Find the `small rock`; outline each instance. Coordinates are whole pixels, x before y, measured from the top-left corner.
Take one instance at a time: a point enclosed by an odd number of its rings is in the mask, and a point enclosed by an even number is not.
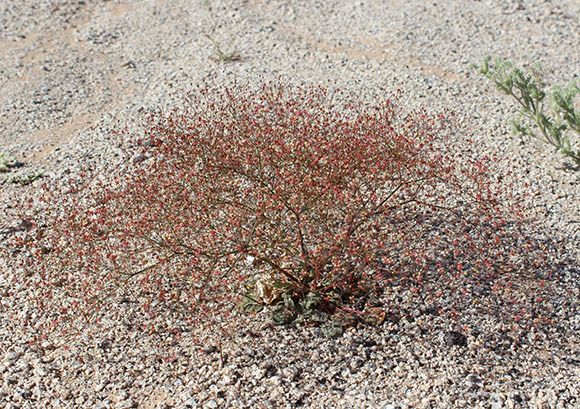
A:
[[[99,384],[95,386],[94,390],[96,390],[94,391],[98,393],[100,392],[105,388],[107,384],[105,383],[99,383]]]
[[[116,407],[118,409],[129,409],[136,408],[137,406],[135,402],[131,400],[125,400],[120,402],[119,402]]]
[[[184,405],[188,408],[196,409],[198,407],[197,402],[192,396],[191,398],[190,398],[184,402]]]
[[[216,401],[215,400],[211,400],[206,404],[207,408],[214,409],[218,407],[218,405]]]
[[[48,372],[47,370],[42,367],[36,367],[34,370],[34,374],[39,377],[41,377],[43,378],[47,376]]]
[[[447,346],[462,346],[466,347],[467,345],[467,338],[462,334],[458,332],[454,331],[448,331],[444,336],[444,341]]]
[[[9,361],[15,361],[19,359],[20,356],[21,355],[15,352],[8,352],[6,355],[6,359]]]
[[[204,353],[209,355],[214,353],[218,350],[216,346],[211,345],[209,346],[204,347],[200,350]]]
[[[71,391],[69,389],[65,388],[61,391],[61,397],[63,400],[67,400],[71,398]]]
[[[116,397],[118,402],[126,401],[128,397],[128,393],[125,391],[120,391],[117,395]]]
[[[493,400],[491,403],[491,408],[494,409],[499,409],[504,408],[504,399],[498,394],[495,393],[491,395],[491,399]]]
[[[364,364],[365,363],[364,359],[363,359],[359,357],[356,357],[352,359],[349,364],[351,371],[356,371],[361,368]]]
[[[135,156],[133,160],[135,163],[139,163],[144,161],[148,158],[143,154],[139,154]]]

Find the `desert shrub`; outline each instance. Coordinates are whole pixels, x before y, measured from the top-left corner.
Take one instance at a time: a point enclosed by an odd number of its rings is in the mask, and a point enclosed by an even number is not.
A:
[[[331,92],[319,87],[290,87],[275,81],[256,89],[246,86],[198,88],[188,96],[183,108],[147,117],[148,131],[140,137],[128,136],[129,155],[139,154],[139,161],[128,160],[107,178],[81,179],[47,187],[41,199],[22,211],[21,217],[31,219],[31,229],[14,244],[19,247],[25,274],[20,278],[36,291],[39,308],[53,317],[49,330],[98,320],[98,311],[121,294],[140,302],[144,310],[152,314],[169,309],[201,325],[223,321],[241,296],[248,296],[247,283],[266,280],[272,288],[269,299],[256,301],[275,304],[279,322],[294,320],[298,306],[327,313],[346,312],[357,316],[396,280],[414,287],[420,295],[436,300],[456,291],[470,292],[469,282],[487,282],[499,298],[510,292],[515,303],[513,277],[534,274],[522,257],[514,257],[519,249],[531,256],[529,241],[506,218],[514,218],[518,210],[507,205],[505,188],[489,171],[489,160],[474,158],[467,143],[462,151],[447,148],[447,132],[453,129],[449,114],[431,114],[421,111],[401,115],[392,99],[369,105],[351,101],[338,90]]]

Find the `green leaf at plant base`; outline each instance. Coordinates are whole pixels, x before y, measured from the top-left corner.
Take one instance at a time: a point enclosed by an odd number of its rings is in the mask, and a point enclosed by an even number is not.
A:
[[[248,296],[242,296],[242,299],[240,303],[240,308],[243,312],[248,313],[257,313],[261,312],[264,308],[264,305],[263,305],[255,300],[255,299]]]

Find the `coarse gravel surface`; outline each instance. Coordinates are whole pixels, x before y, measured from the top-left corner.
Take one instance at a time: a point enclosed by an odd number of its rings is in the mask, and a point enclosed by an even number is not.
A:
[[[42,180],[59,180],[121,160],[119,136],[112,131],[123,125],[136,135],[143,131],[143,114],[182,105],[181,95],[206,79],[225,85],[235,81],[255,83],[279,77],[290,83],[336,86],[368,102],[400,88],[402,109],[455,110],[461,130],[450,137],[450,147],[464,134],[477,141],[473,154],[498,156],[516,196],[526,194],[525,205],[542,219],[542,231],[565,257],[560,276],[561,296],[554,298],[554,331],[542,329],[515,340],[493,316],[466,313],[460,326],[431,311],[403,287],[389,294],[401,314],[389,316],[382,325],[352,328],[328,338],[319,327],[271,326],[265,312],[254,316],[238,315],[231,323],[237,339],[223,343],[224,334],[188,328],[185,323],[169,316],[143,317],[130,299],[114,300],[101,319],[81,336],[66,341],[56,336],[39,344],[30,344],[30,335],[19,322],[35,317],[29,289],[19,285],[10,259],[3,260],[0,276],[0,408],[406,408],[580,408],[580,171],[547,145],[510,134],[508,120],[516,111],[515,105],[468,66],[488,54],[507,57],[521,67],[539,61],[545,70],[545,83],[562,85],[578,77],[580,62],[580,2],[573,0],[352,1],[174,0],[2,0],[0,6],[0,151],[11,165],[0,174],[0,207],[8,211],[16,199],[36,192]],[[22,221],[5,218],[0,221],[0,245],[9,239]],[[241,58],[228,62],[215,61],[216,51],[207,34],[220,44],[225,52],[235,51]],[[192,340],[205,339],[202,350]]]

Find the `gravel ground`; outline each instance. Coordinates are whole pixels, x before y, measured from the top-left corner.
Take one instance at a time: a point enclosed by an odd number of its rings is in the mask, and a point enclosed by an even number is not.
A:
[[[167,316],[143,318],[131,302],[113,302],[99,325],[89,327],[83,336],[65,341],[57,337],[41,344],[29,345],[30,335],[17,323],[34,312],[27,289],[14,283],[10,260],[0,272],[0,406],[7,408],[427,408],[580,408],[580,317],[578,268],[580,241],[580,172],[567,166],[566,160],[547,146],[509,135],[507,121],[515,111],[514,104],[467,67],[487,54],[505,56],[521,66],[540,60],[546,72],[546,84],[563,84],[578,76],[580,33],[580,4],[576,1],[479,0],[423,2],[399,1],[323,1],[109,0],[4,0],[0,5],[0,152],[13,161],[7,173],[0,173],[0,204],[6,210],[17,197],[34,192],[40,182],[12,183],[42,173],[46,179],[78,174],[83,166],[96,171],[119,158],[117,137],[111,132],[120,123],[139,134],[142,114],[181,104],[179,95],[206,78],[223,84],[280,77],[289,82],[338,86],[367,101],[401,88],[403,108],[454,109],[463,129],[455,136],[468,135],[478,143],[474,155],[490,154],[506,158],[502,166],[516,194],[527,194],[526,204],[542,218],[542,230],[569,260],[562,268],[560,287],[570,295],[565,301],[555,300],[554,320],[561,326],[557,331],[539,331],[514,342],[493,317],[467,314],[471,329],[454,338],[448,332],[459,328],[420,305],[402,288],[397,295],[401,314],[376,327],[350,328],[335,338],[326,338],[319,328],[271,327],[264,315],[236,317],[232,330],[239,338],[220,344],[221,333],[201,333]],[[225,52],[235,49],[241,59],[226,63],[212,61],[215,51],[206,33],[222,44]],[[3,243],[19,220],[4,219],[0,228]],[[193,346],[197,336],[206,339],[203,350]],[[181,328],[181,337],[172,334],[171,328]],[[154,329],[154,335],[138,328]]]

